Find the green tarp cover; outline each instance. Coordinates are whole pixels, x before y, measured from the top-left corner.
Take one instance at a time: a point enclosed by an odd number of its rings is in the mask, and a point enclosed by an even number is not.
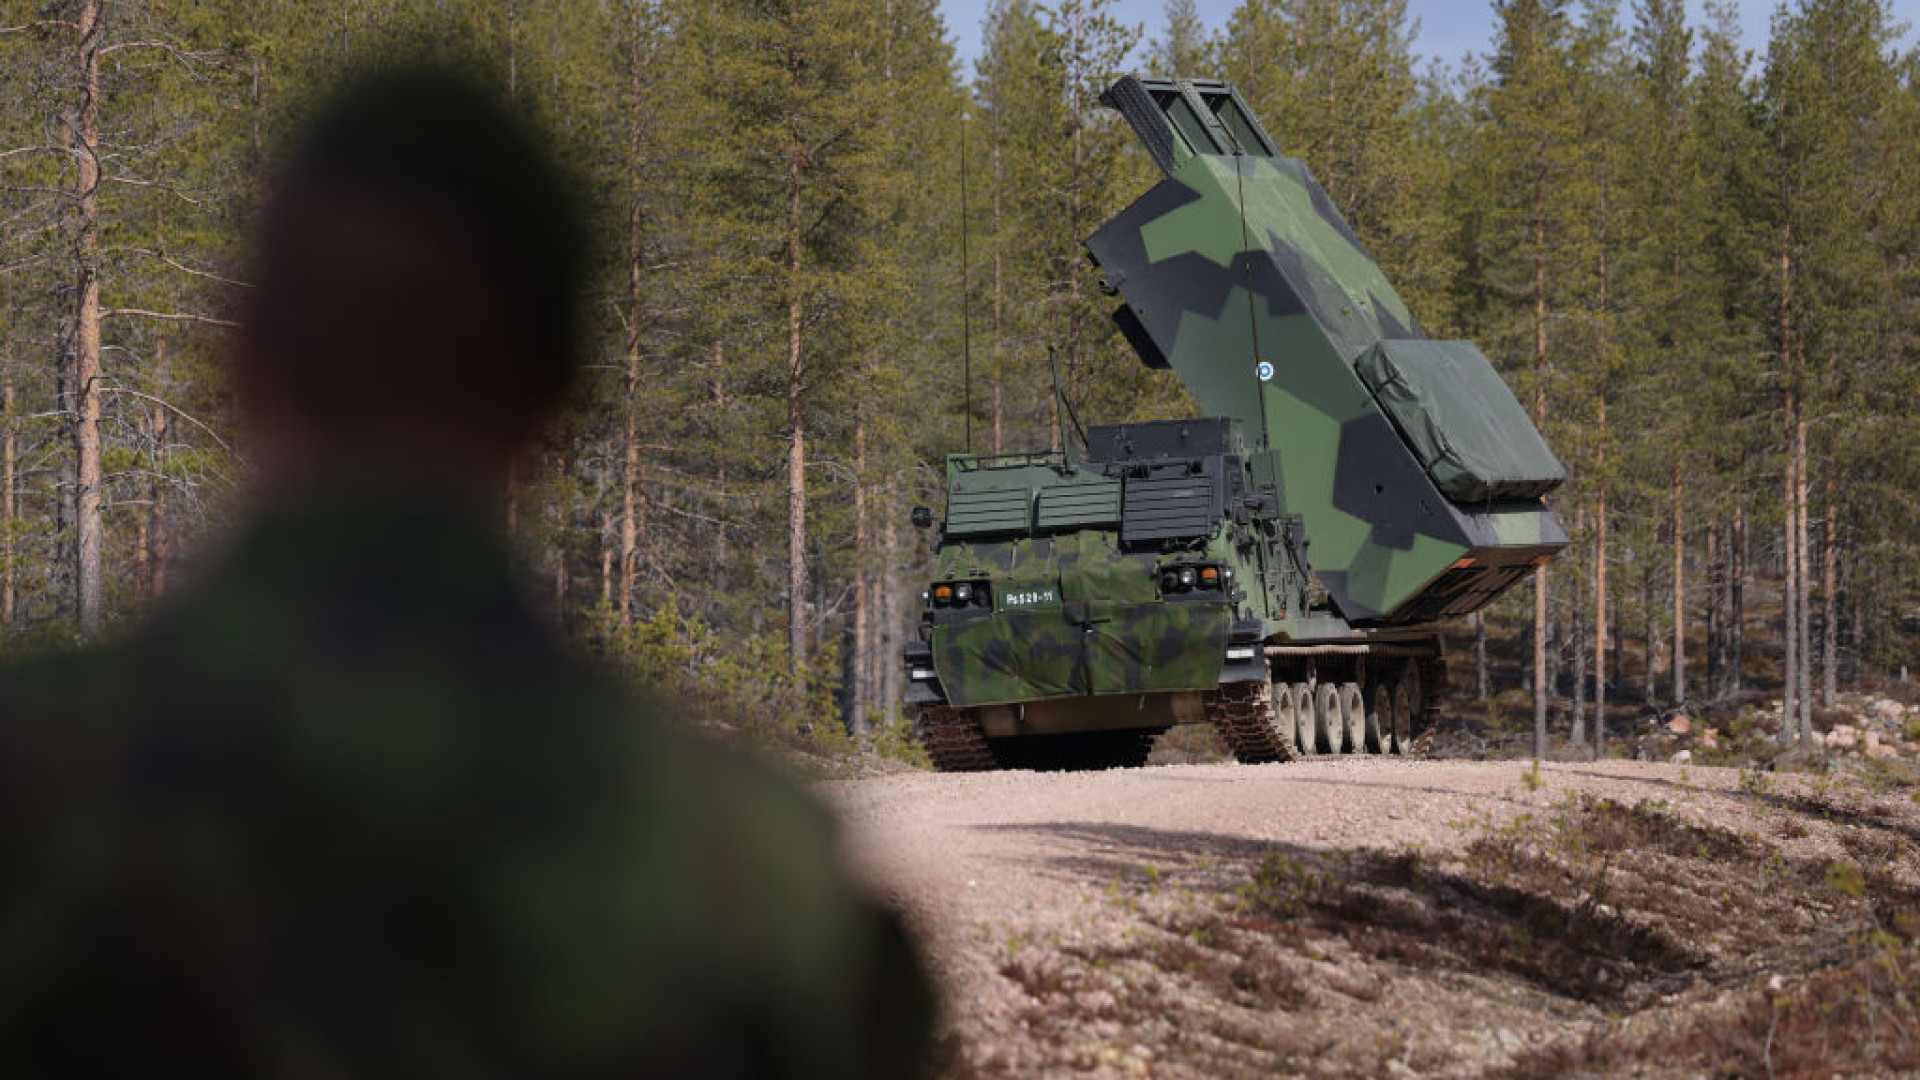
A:
[[[1356,369],[1446,497],[1461,504],[1541,497],[1564,481],[1565,472],[1509,389],[1481,352],[1470,341],[1382,340],[1358,359]]]
[[[1064,608],[1002,611],[987,617],[934,627],[931,644],[935,668],[950,703],[964,707],[1032,701],[1093,694],[1150,693],[1213,689],[1218,684],[1233,622],[1230,607],[1216,602],[1154,602],[1142,604],[1102,604],[1085,623],[1070,621]]]

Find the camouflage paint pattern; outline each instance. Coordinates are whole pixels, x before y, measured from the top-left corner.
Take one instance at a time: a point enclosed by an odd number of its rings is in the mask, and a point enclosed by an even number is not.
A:
[[[275,508],[236,542],[228,558],[111,647],[0,670],[0,1052],[0,1076],[908,1076],[925,1065],[934,1001],[896,919],[877,910],[839,872],[832,816],[796,783],[691,732],[684,701],[637,701],[608,675],[575,659],[523,600],[496,524],[477,507],[442,505],[413,491],[382,498],[356,492]]]
[[[1218,684],[1232,620],[1228,605],[1201,601],[1157,602],[1124,604],[1100,602],[1078,608],[1069,604],[1007,611],[970,621],[935,627],[932,640],[934,663],[950,703],[965,707],[1041,700],[1069,696],[1211,689]]]
[[[949,458],[947,514],[936,560],[936,580],[991,581],[992,607],[930,609],[926,645],[947,704],[974,707],[1086,696],[1206,690],[1218,686],[1235,621],[1256,621],[1265,641],[1365,642],[1367,628],[1424,623],[1481,608],[1567,539],[1539,498],[1469,506],[1449,502],[1355,368],[1357,360],[1385,340],[1416,359],[1427,341],[1417,322],[1302,163],[1270,154],[1271,143],[1224,84],[1207,84],[1223,112],[1182,89],[1195,105],[1179,133],[1158,112],[1176,86],[1122,82],[1102,100],[1148,103],[1127,115],[1169,176],[1087,240],[1109,286],[1127,302],[1115,318],[1146,362],[1173,367],[1206,415],[1230,420],[1213,449],[1191,458],[1191,476],[1216,498],[1193,532],[1166,524],[1172,503],[1152,501],[1188,480],[1153,470],[1180,467],[1182,441],[1152,452],[1114,449],[1083,465],[1059,453]],[[1160,596],[1162,567],[1202,559],[1234,570],[1233,600]],[[1252,153],[1197,152],[1188,141],[1207,115],[1219,120],[1214,146],[1257,147]],[[1135,490],[1143,492],[1137,519],[1126,508]]]
[[[932,638],[934,665],[950,703],[965,706],[1012,703],[1077,695],[1210,689],[1218,681],[1232,619],[1228,604],[1193,600],[1162,602],[1157,588],[1162,556],[1121,552],[1115,532],[1085,529],[1053,535],[943,546],[938,559],[941,578],[984,575],[993,582],[994,608],[970,619],[936,626]]]
[[[1169,176],[1095,233],[1087,247],[1162,356],[1183,380],[1204,413],[1237,418],[1250,441],[1272,452],[1272,480],[1284,512],[1301,516],[1311,543],[1311,566],[1346,619],[1363,625],[1424,620],[1421,594],[1460,559],[1491,565],[1549,554],[1567,541],[1560,524],[1539,500],[1467,507],[1446,500],[1361,380],[1353,363],[1378,341],[1420,339],[1426,335],[1303,163],[1280,156],[1199,154],[1184,158]]]

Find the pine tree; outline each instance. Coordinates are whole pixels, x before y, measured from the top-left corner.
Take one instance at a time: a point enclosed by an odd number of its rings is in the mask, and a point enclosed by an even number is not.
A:
[[[795,673],[807,670],[815,614],[809,574],[807,414],[814,394],[835,373],[819,320],[834,318],[836,305],[848,295],[844,273],[852,253],[844,244],[867,209],[861,188],[870,165],[865,118],[877,110],[880,81],[872,75],[873,54],[865,46],[878,38],[872,6],[847,0],[732,0],[726,3],[693,6],[685,16],[684,31],[713,58],[700,77],[701,97],[714,108],[709,129],[718,153],[710,171],[714,231],[736,238],[744,252],[739,269],[760,302],[776,304],[784,312],[783,354],[786,439],[786,603],[788,652]],[[776,186],[782,195],[776,204],[763,195]]]
[[[1488,287],[1508,299],[1502,311],[1494,312],[1485,336],[1497,354],[1526,358],[1514,365],[1514,378],[1531,404],[1534,421],[1557,445],[1547,403],[1556,374],[1549,333],[1578,257],[1581,217],[1565,189],[1582,181],[1582,131],[1572,76],[1573,27],[1563,0],[1503,0],[1495,9],[1500,22],[1490,84],[1484,93],[1485,127],[1477,152],[1484,155],[1491,206],[1479,256]],[[1532,630],[1535,755],[1544,756],[1547,748],[1548,674],[1548,566],[1535,568]]]
[[[1778,273],[1773,346],[1783,414],[1785,539],[1787,570],[1787,716],[1795,721],[1803,747],[1816,750],[1812,719],[1812,495],[1817,467],[1832,468],[1831,440],[1825,426],[1816,431],[1814,422],[1846,399],[1873,350],[1867,330],[1873,323],[1874,283],[1883,266],[1872,248],[1871,206],[1887,111],[1897,86],[1890,55],[1888,14],[1876,0],[1808,0],[1775,18],[1763,79],[1764,124],[1769,146],[1770,197],[1765,211],[1773,230]]]
[[[1215,78],[1217,38],[1204,24],[1194,0],[1166,0],[1162,32],[1148,44],[1149,66],[1153,73],[1163,77],[1200,78]]]

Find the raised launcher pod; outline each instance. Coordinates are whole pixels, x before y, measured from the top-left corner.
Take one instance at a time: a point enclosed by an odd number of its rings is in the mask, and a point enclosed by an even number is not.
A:
[[[1343,617],[1358,627],[1408,626],[1478,611],[1567,543],[1566,532],[1541,498],[1563,482],[1566,473],[1500,377],[1473,343],[1429,339],[1302,162],[1284,156],[1227,82],[1127,77],[1100,98],[1126,118],[1167,177],[1091,236],[1086,245],[1109,287],[1125,300],[1113,318],[1145,363],[1175,370],[1204,413],[1235,418],[1247,438],[1255,483],[1275,491],[1284,514],[1300,516],[1309,542],[1308,562]]]

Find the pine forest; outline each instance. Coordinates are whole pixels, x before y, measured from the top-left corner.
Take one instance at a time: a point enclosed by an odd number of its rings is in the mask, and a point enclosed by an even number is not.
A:
[[[1041,448],[1057,437],[1047,356],[1056,352],[1077,414],[1098,422],[1192,415],[1174,374],[1145,368],[1115,329],[1081,240],[1156,180],[1152,163],[1097,95],[1125,70],[1232,80],[1287,154],[1306,161],[1431,335],[1478,342],[1537,421],[1571,478],[1551,499],[1575,543],[1483,616],[1451,628],[1453,709],[1581,743],[1597,717],[1619,732],[1645,707],[1767,694],[1805,731],[1841,687],[1897,681],[1920,662],[1920,65],[1881,0],[1789,0],[1759,50],[1743,46],[1731,1],[1691,19],[1683,0],[1497,0],[1488,52],[1448,66],[1416,56],[1405,0],[1242,0],[1221,28],[1202,25],[1191,0],[1170,0],[1160,25],[1129,25],[1106,0],[995,0],[984,8],[979,61],[965,72],[935,0],[3,0],[0,30],[0,652],[17,654],[110,636],[185,583],[243,504],[251,434],[236,423],[225,355],[257,208],[300,115],[344,73],[423,54],[481,70],[542,126],[596,199],[600,263],[590,304],[592,356],[573,405],[518,468],[500,510],[528,586],[572,635],[626,669],[769,733],[901,743],[901,647],[918,619],[931,545],[908,511],[940,504],[945,454]]]

